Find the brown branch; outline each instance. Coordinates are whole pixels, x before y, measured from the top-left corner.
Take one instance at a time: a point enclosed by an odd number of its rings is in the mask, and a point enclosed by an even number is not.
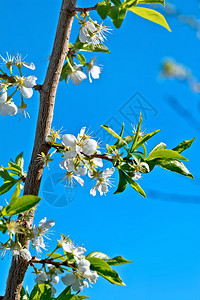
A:
[[[50,132],[51,125],[53,117],[53,113],[56,93],[62,68],[68,49],[69,40],[74,14],[70,12],[72,7],[76,7],[76,0],[63,0],[58,23],[54,44],[45,80],[40,92],[40,104],[36,131],[34,144],[31,161],[29,167],[24,189],[24,195],[38,195],[43,171],[44,165],[40,164],[38,165],[37,159],[39,154],[43,151],[45,155],[48,153],[49,149],[45,140]],[[20,293],[24,277],[29,264],[21,257],[17,259],[13,257],[7,280],[6,292],[3,300],[20,300]],[[27,241],[23,235],[19,235],[21,245],[28,249],[29,247],[29,241]],[[29,221],[26,225],[27,228],[31,228],[33,221],[35,211],[32,209]]]
[[[73,7],[71,11],[72,12],[77,12],[75,11],[80,12],[85,12],[90,11],[97,10],[98,2],[95,6],[91,7],[79,8],[81,7]]]
[[[6,80],[11,83],[15,83],[16,81],[14,77],[13,76],[9,76],[6,74],[0,74],[0,79]]]
[[[67,260],[63,262],[64,261],[60,262],[57,262],[53,261],[53,258],[47,259],[41,259],[34,257],[33,256],[30,262],[29,261],[30,265],[33,265],[34,263],[38,263],[43,265],[48,264],[50,264],[56,267],[57,268],[62,267],[60,266],[72,267],[70,268],[75,268],[75,264],[73,263],[74,264],[69,264]]]

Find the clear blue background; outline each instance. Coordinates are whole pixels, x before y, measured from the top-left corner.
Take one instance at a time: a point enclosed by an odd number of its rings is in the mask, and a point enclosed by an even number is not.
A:
[[[44,184],[49,177],[49,171],[45,170],[41,191],[43,198],[35,218],[36,225],[45,216],[56,221],[56,238],[59,238],[59,232],[69,235],[76,244],[83,244],[89,252],[97,249],[112,256],[121,255],[135,263],[117,267],[117,269],[128,287],[114,286],[102,279],[92,288],[85,290],[85,294],[96,300],[122,300],[198,300],[200,296],[200,234],[199,139],[199,128],[193,121],[189,123],[187,117],[181,117],[179,113],[168,104],[167,99],[172,96],[198,121],[200,116],[199,96],[192,93],[187,84],[171,81],[164,81],[159,78],[160,66],[163,57],[173,57],[193,70],[194,75],[200,78],[199,65],[200,42],[196,36],[196,32],[172,18],[167,17],[172,33],[158,26],[129,13],[120,30],[114,29],[106,42],[112,54],[97,54],[98,63],[104,66],[101,76],[91,84],[86,80],[78,87],[61,83],[58,88],[53,125],[57,128],[63,127],[69,133],[77,134],[83,125],[95,133],[111,118],[120,123],[124,122],[129,133],[132,127],[127,119],[128,115],[123,116],[119,109],[138,91],[153,107],[157,113],[148,112],[143,124],[143,130],[152,131],[159,128],[163,130],[148,143],[148,149],[161,141],[165,141],[170,149],[185,139],[197,137],[193,146],[185,154],[189,159],[187,166],[197,179],[193,180],[158,168],[152,173],[145,175],[139,182],[147,193],[147,199],[144,199],[129,187],[122,195],[113,195],[114,189],[104,197],[92,197],[89,193],[92,184],[88,181],[85,188],[75,187],[76,194],[70,205],[60,208],[49,204],[49,199],[43,196]],[[33,74],[38,78],[38,84],[43,82],[48,63],[48,58],[51,52],[61,1],[40,1],[8,0],[2,1],[0,11],[1,29],[0,52],[4,57],[6,52],[28,54],[27,61],[36,63],[36,72],[25,71],[27,76]],[[19,121],[19,117],[0,117],[1,144],[0,151],[0,164],[6,166],[8,161],[24,150],[26,171],[31,157],[39,99],[36,91],[33,97],[27,101],[31,118]],[[199,18],[198,1],[185,2],[178,0],[174,2],[184,14],[194,14]],[[10,255],[1,261],[0,274],[1,280],[0,295],[3,295],[10,262]],[[57,158],[50,168],[50,173],[55,174],[60,172]],[[24,284],[32,288],[33,280],[30,270]],[[71,41],[75,40],[78,28],[76,21],[73,26]],[[79,6],[90,6],[94,2],[80,1]],[[3,195],[0,204],[4,205],[5,196],[9,201],[8,196]],[[57,192],[63,193],[63,186],[59,186]],[[107,25],[112,26],[111,21],[105,20]],[[107,143],[104,136],[101,143]],[[132,124],[137,123],[133,116]],[[62,288],[60,283],[58,290]],[[53,245],[53,241],[48,244]]]

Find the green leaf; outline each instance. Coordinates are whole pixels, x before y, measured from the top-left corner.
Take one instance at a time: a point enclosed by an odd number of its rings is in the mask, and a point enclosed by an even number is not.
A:
[[[134,151],[138,141],[140,135],[140,131],[142,120],[142,116],[140,112],[140,119],[136,130],[135,137],[133,141],[133,142],[130,152],[133,152]]]
[[[170,160],[171,159],[175,159],[187,161],[189,159],[187,159],[183,156],[181,155],[177,152],[172,150],[166,149],[160,149],[156,150],[150,153],[146,160],[149,161],[155,159],[166,159]]]
[[[0,195],[4,194],[10,190],[16,183],[18,180],[16,179],[17,180],[8,181],[3,184],[0,188]]]
[[[124,172],[123,172],[120,170],[118,170],[119,174],[119,181],[117,189],[114,193],[115,194],[121,193],[125,190],[127,186],[127,182],[124,176]]]
[[[129,8],[137,5],[138,0],[127,0],[122,3],[122,4],[125,9],[128,9]]]
[[[10,162],[8,163],[9,167],[3,168],[6,170],[14,172],[14,173],[20,177],[22,176],[22,171],[20,167],[14,163]]]
[[[79,61],[81,65],[85,66],[86,62],[86,60],[84,56],[85,55],[83,55],[79,53],[77,53],[77,56]]]
[[[156,164],[163,168],[180,174],[191,178],[193,179],[194,178],[193,176],[182,162],[177,160],[164,160],[158,159],[156,162]]]
[[[114,146],[115,146],[116,149],[118,149],[132,142],[135,138],[135,136],[133,135],[129,136],[127,136],[123,138],[122,138],[116,142]]]
[[[133,180],[132,179],[132,178],[128,176],[128,175],[124,173],[124,176],[127,181],[131,186],[133,189],[134,189],[141,195],[145,198],[146,198],[146,195],[144,191],[140,186],[138,183]]]
[[[97,11],[100,17],[104,20],[107,16],[109,12],[111,5],[110,1],[108,0],[103,0],[102,2],[98,3],[97,7]]]
[[[87,299],[90,297],[84,296],[80,296],[76,294],[77,295],[67,295],[63,298],[59,299],[60,300],[78,300]]]
[[[7,171],[8,170],[5,170],[1,165],[0,167],[0,178],[1,176],[4,180],[5,181],[10,181],[14,180],[9,174]]]
[[[132,263],[132,261],[127,260],[120,256],[116,256],[118,257],[115,257],[106,261],[109,265],[120,265],[128,263]]]
[[[21,168],[19,169],[23,169],[24,164],[23,153],[22,151],[16,158],[15,161],[16,165],[17,165]]]
[[[95,251],[93,252],[92,252],[86,256],[86,259],[93,257],[94,257],[104,260],[108,260],[111,258],[109,256],[101,252]]]
[[[141,7],[134,7],[136,6],[127,9],[138,15],[148,20],[158,24],[164,27],[168,30],[171,31],[171,30],[163,15],[162,15],[158,12],[152,9]]]
[[[46,256],[49,257],[58,259],[64,262],[66,261],[65,257],[62,255],[58,253],[47,253]]]
[[[121,6],[122,4],[120,0],[111,0],[111,2],[117,6]]]
[[[80,42],[79,40],[74,46],[76,50],[77,51],[81,50],[79,51],[95,52],[110,53],[109,49],[105,46],[106,45],[100,44],[96,45],[90,44],[85,43],[85,44]]]
[[[25,290],[23,286],[20,293],[20,300],[29,300],[29,299],[28,295],[27,295]]]
[[[54,299],[51,296],[52,291],[50,285],[46,284],[36,284],[33,289],[30,295],[30,300],[49,300]]]
[[[95,271],[101,276],[108,280],[110,282],[117,285],[124,286],[125,286],[125,284],[119,276],[118,273],[111,268],[110,265],[103,260],[95,257],[90,257],[92,258],[88,258],[89,261],[91,265],[91,269]]]
[[[161,130],[157,130],[151,133],[146,134],[140,139],[138,141],[135,147],[135,149],[139,148],[143,144],[151,138]]]
[[[136,1],[139,2],[136,4],[163,4],[161,5],[165,6],[165,1],[163,0],[140,0]]]
[[[120,28],[120,26],[121,26],[124,19],[126,15],[127,10],[123,8],[120,6],[115,6],[111,7],[111,8],[109,12],[109,16],[111,17],[112,21],[116,28]]]
[[[20,191],[20,184],[21,184],[19,180],[16,186],[16,188],[11,198],[10,204],[17,198],[19,197],[21,189]]]
[[[67,295],[71,294],[71,286],[67,286],[69,287],[66,287],[63,291],[56,299],[57,300],[65,300]]]
[[[193,139],[184,141],[174,148],[172,150],[177,152],[180,153],[184,151],[185,150],[190,147],[195,139],[195,136]]]
[[[162,142],[158,144],[150,151],[149,155],[153,152],[160,149],[165,149],[167,145],[164,143]]]
[[[120,133],[120,137],[122,137],[124,132],[124,121],[122,124],[122,128]]]
[[[41,199],[42,198],[37,196],[31,195],[26,195],[19,198],[13,200],[8,206],[4,207],[2,211],[2,215],[11,217],[12,216],[21,213],[30,209],[36,205]]]
[[[112,129],[107,125],[101,125],[101,127],[102,127],[110,133],[111,135],[120,140],[122,140],[122,138]]]

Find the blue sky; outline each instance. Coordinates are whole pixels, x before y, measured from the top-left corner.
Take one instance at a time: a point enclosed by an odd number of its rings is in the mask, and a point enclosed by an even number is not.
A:
[[[143,177],[139,182],[147,194],[147,199],[142,198],[129,187],[122,195],[113,195],[114,188],[104,197],[92,197],[89,193],[92,183],[86,182],[85,188],[78,187],[71,191],[66,191],[63,186],[57,184],[57,176],[62,175],[58,165],[60,158],[55,159],[50,168],[50,172],[45,170],[40,194],[43,198],[35,218],[36,224],[45,216],[56,221],[55,238],[59,238],[60,232],[70,236],[75,243],[82,244],[90,252],[95,250],[104,252],[111,256],[121,255],[135,263],[116,268],[128,287],[114,286],[102,279],[91,289],[85,290],[85,294],[96,300],[122,300],[198,300],[200,292],[200,233],[199,158],[199,129],[194,122],[189,123],[187,118],[180,116],[180,113],[169,105],[168,99],[173,96],[198,122],[200,115],[199,96],[192,93],[188,85],[174,81],[164,81],[159,78],[160,64],[164,57],[171,57],[191,68],[195,76],[200,79],[199,60],[200,42],[196,36],[196,32],[172,18],[167,17],[172,33],[158,26],[129,13],[121,28],[113,30],[106,43],[112,54],[97,54],[97,62],[103,66],[101,78],[90,84],[88,80],[77,87],[71,84],[60,83],[57,94],[53,124],[58,129],[63,126],[67,133],[77,134],[82,126],[86,126],[89,130],[100,134],[102,145],[108,141],[99,126],[108,122],[116,127],[125,122],[126,130],[130,132],[137,119],[128,113],[131,106],[138,115],[138,99],[148,110],[144,116],[143,129],[147,131],[162,129],[147,145],[149,150],[157,143],[164,141],[170,149],[184,140],[196,136],[196,140],[192,147],[185,154],[189,159],[187,166],[194,175],[195,181],[158,168]],[[0,53],[4,56],[6,51],[13,53],[21,52],[23,56],[28,55],[26,60],[36,64],[35,72],[26,71],[26,75],[36,75],[39,84],[43,82],[54,37],[61,1],[37,1],[31,2],[22,0],[16,1],[10,0],[1,2],[0,20],[2,25]],[[39,102],[37,91],[27,102],[31,119],[24,119],[20,121],[18,117],[0,117],[1,144],[0,151],[0,165],[5,166],[9,160],[24,151],[26,170],[30,159]],[[183,13],[199,16],[198,1],[193,0],[188,3],[178,0],[174,2]],[[3,295],[10,257],[6,257],[1,263],[1,276],[0,295]],[[52,201],[45,192],[51,188],[51,179],[54,183],[55,193],[63,195],[63,202],[68,200],[69,204],[57,202],[52,205]],[[72,43],[76,38],[78,27],[75,21],[71,38]],[[30,271],[24,283],[31,288],[33,283]],[[85,0],[77,3],[81,6],[93,5]],[[112,26],[111,21],[105,20],[106,25]],[[5,197],[1,196],[1,205],[3,205]],[[63,286],[59,284],[58,291]],[[117,184],[117,175],[114,182]]]

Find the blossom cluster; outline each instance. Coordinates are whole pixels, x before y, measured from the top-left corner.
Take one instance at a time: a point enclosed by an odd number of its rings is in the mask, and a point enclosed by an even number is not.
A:
[[[29,261],[31,260],[31,256],[30,252],[26,249],[24,249],[18,241],[14,241],[13,237],[17,234],[19,234],[23,232],[27,238],[27,239],[31,240],[32,244],[32,247],[36,249],[37,253],[37,254],[41,254],[42,250],[40,249],[47,250],[45,244],[44,237],[48,239],[49,239],[47,233],[55,224],[56,223],[52,220],[47,221],[46,217],[45,217],[40,221],[38,226],[34,225],[32,229],[28,229],[25,231],[19,220],[15,221],[15,220],[8,221],[7,224],[6,224],[9,236],[9,240],[5,243],[1,243],[1,254],[4,258],[7,250],[11,251],[14,257],[15,256],[22,256],[25,260]],[[1,224],[1,219],[0,221],[0,226]]]
[[[98,79],[101,72],[101,67],[96,64],[96,57],[93,57],[90,62],[86,62],[85,57],[81,54],[77,54],[76,46],[74,52],[70,48],[70,51],[67,57],[67,63],[65,67],[67,67],[67,75],[65,79],[67,83],[71,79],[74,85],[78,85],[85,79],[87,78],[87,72],[89,79],[90,83],[92,83],[92,79]],[[78,16],[80,26],[81,25],[78,37],[79,47],[82,45],[87,45],[91,46],[90,51],[98,52],[95,48],[101,47],[102,43],[106,40],[106,34],[109,33],[111,29],[106,26],[102,24],[98,24],[94,21],[87,15],[88,19],[87,21],[85,14],[81,20]],[[79,60],[79,64],[76,64],[74,61],[75,56]],[[82,70],[86,66],[86,73]]]
[[[103,172],[99,172],[98,167],[103,167],[103,162],[101,158],[95,157],[95,154],[100,155],[101,153],[98,149],[98,145],[97,141],[93,139],[85,133],[86,127],[83,127],[77,137],[71,134],[64,134],[62,137],[63,141],[62,142],[65,147],[63,155],[65,159],[60,162],[60,167],[65,171],[65,175],[64,179],[67,185],[73,186],[75,179],[82,187],[84,184],[84,180],[82,177],[88,174],[89,178],[93,178],[96,182],[95,186],[91,189],[90,193],[95,197],[97,189],[100,193],[100,195],[106,194],[108,191],[108,186],[111,186],[110,178],[114,172],[114,167],[105,169]]]
[[[7,57],[5,58],[0,55],[4,65],[6,66],[10,73],[10,76],[1,69],[0,70],[2,74],[0,74],[0,115],[4,116],[9,115],[13,116],[17,114],[18,112],[25,117],[30,115],[26,112],[27,105],[24,101],[24,98],[31,98],[33,94],[33,88],[36,84],[37,78],[33,75],[26,77],[22,75],[22,67],[25,67],[31,70],[35,70],[35,65],[32,63],[25,62],[21,55],[17,54],[16,56],[12,56],[7,53]],[[21,104],[17,106],[12,100],[13,95],[19,90],[21,94]],[[13,67],[17,68],[19,74],[15,75],[13,73]],[[14,89],[10,95],[7,93],[10,88]]]
[[[72,271],[68,270],[69,272],[62,276],[61,279],[64,284],[68,286],[72,286],[73,291],[78,292],[82,291],[84,287],[89,287],[89,284],[95,284],[99,276],[96,271],[90,270],[90,263],[83,254],[87,251],[85,248],[79,246],[75,247],[71,240],[62,239],[58,241],[58,248],[62,247],[66,255],[70,255],[73,256],[73,264]],[[36,274],[35,283],[47,283],[51,285],[52,295],[56,293],[55,285],[60,281],[59,274],[64,274],[64,270],[62,268],[62,264],[59,268],[51,264],[48,264],[48,270],[42,271],[44,270],[39,270]]]

